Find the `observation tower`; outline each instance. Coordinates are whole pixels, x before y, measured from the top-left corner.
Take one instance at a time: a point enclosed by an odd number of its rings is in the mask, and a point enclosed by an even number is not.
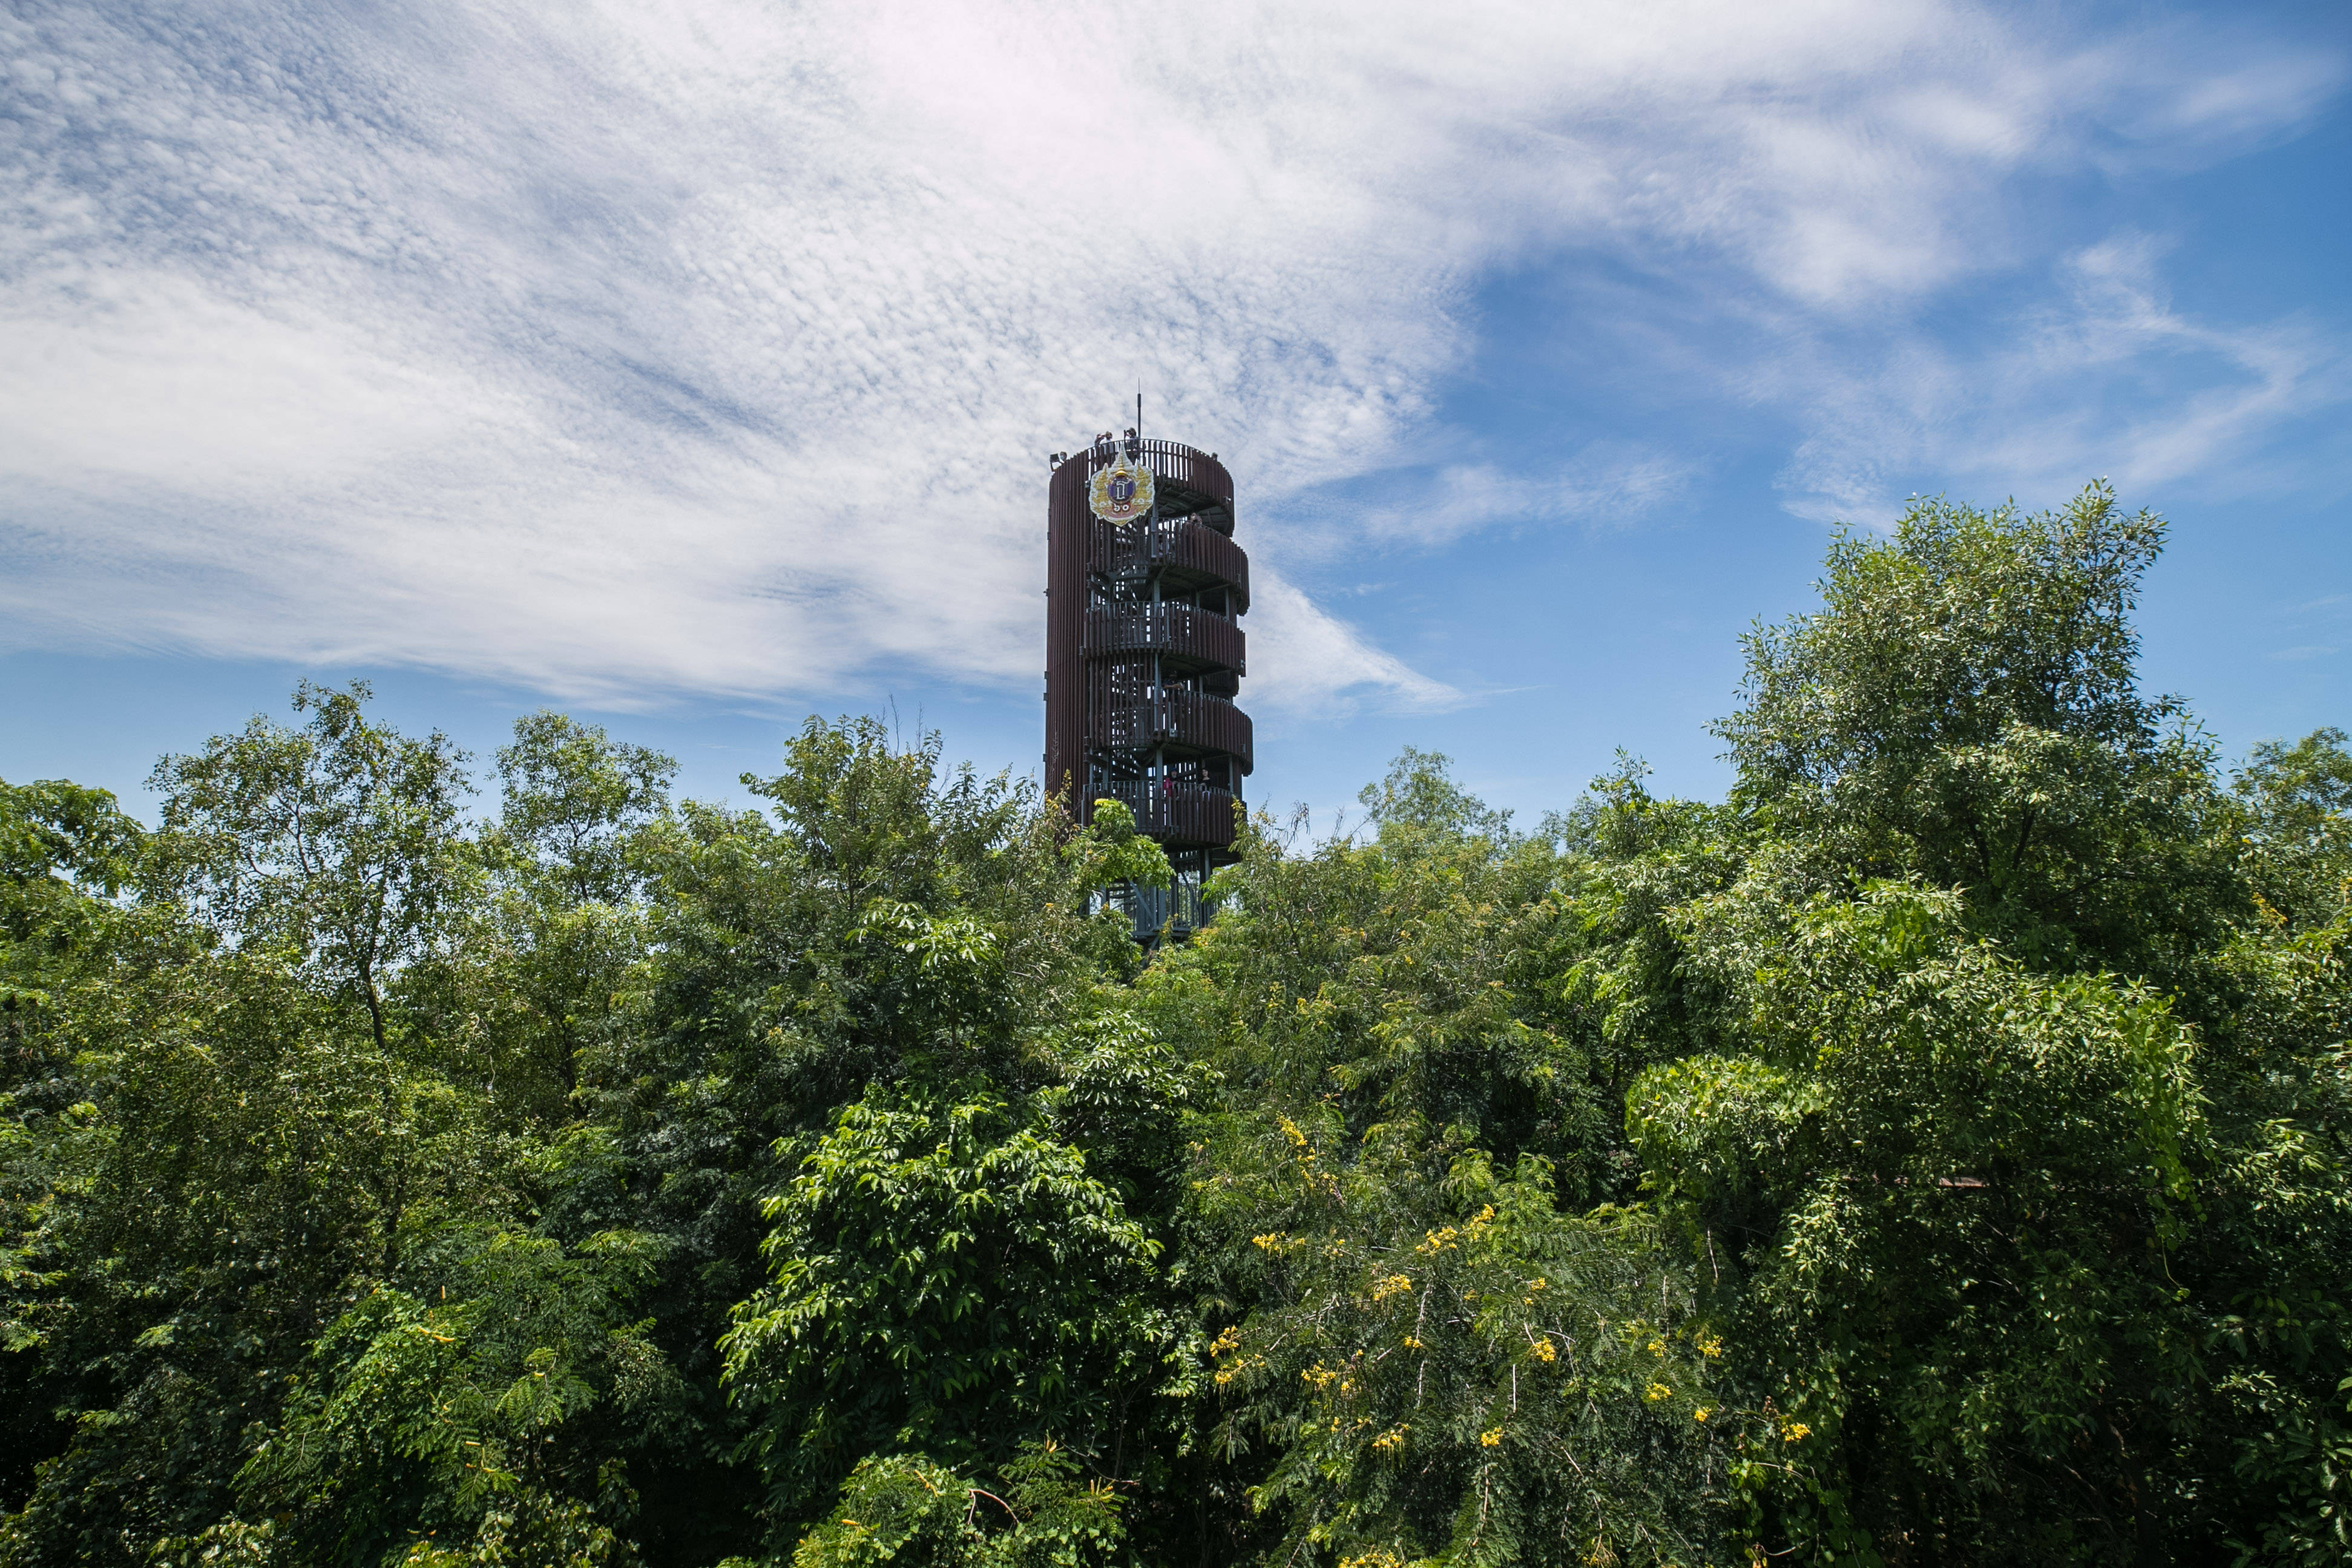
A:
[[[1129,887],[1124,895],[1140,941],[1200,926],[1202,881],[1213,867],[1230,862],[1243,779],[1253,768],[1253,724],[1234,702],[1244,667],[1244,635],[1236,622],[1248,608],[1248,559],[1234,540],[1232,478],[1214,455],[1128,430],[1119,437],[1105,433],[1085,450],[1054,454],[1049,495],[1045,779],[1048,790],[1065,790],[1076,820],[1090,821],[1097,799],[1117,799],[1131,810],[1139,831],[1162,844],[1176,875],[1170,889]]]

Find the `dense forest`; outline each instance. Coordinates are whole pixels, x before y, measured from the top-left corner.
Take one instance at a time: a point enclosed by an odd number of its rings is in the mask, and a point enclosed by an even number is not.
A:
[[[522,719],[490,768],[372,717],[365,686],[299,688],[292,709],[158,765],[154,827],[68,782],[0,786],[0,1563],[1102,1565],[2323,1563],[2352,1556],[2352,753],[2334,728],[2225,760],[2180,701],[2140,691],[2132,608],[2164,528],[2097,486],[2052,514],[1917,503],[1894,531],[1832,541],[1815,612],[1755,632],[1723,740],[1737,782],[1720,803],[1659,798],[1631,758],[1532,828],[1468,796],[1438,756],[1408,750],[1339,834],[1255,820],[1197,938],[1140,950],[1104,893],[1166,868],[1114,807],[1084,830],[1021,781],[978,777],[865,719],[808,723],[744,810],[671,799],[672,762],[551,712]]]

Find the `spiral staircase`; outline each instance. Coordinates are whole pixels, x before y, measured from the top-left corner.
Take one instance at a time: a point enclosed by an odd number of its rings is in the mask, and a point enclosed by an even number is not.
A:
[[[1064,792],[1074,817],[1090,821],[1097,800],[1117,799],[1130,810],[1139,831],[1162,844],[1176,875],[1169,889],[1130,887],[1118,895],[1133,915],[1139,941],[1183,936],[1202,923],[1201,883],[1210,870],[1231,860],[1243,779],[1254,768],[1252,721],[1234,702],[1245,669],[1245,640],[1237,620],[1248,609],[1248,558],[1234,541],[1232,477],[1213,455],[1129,431],[1075,453],[1056,454],[1049,494],[1045,766],[1048,789]],[[1116,522],[1095,514],[1090,498],[1096,475],[1121,462],[1150,472],[1153,503],[1148,515]]]

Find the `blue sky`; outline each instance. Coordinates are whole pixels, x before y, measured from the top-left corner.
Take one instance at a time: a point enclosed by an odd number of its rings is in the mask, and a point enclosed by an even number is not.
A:
[[[1404,743],[1446,750],[1473,787],[1528,816],[1568,802],[1621,747],[1648,758],[1664,789],[1712,795],[1726,780],[1705,723],[1731,706],[1745,626],[1801,611],[1832,527],[1885,528],[1912,493],[2052,506],[2098,475],[2174,523],[2142,607],[2148,684],[2186,695],[2227,750],[2351,718],[2352,16],[2341,6],[1989,7],[1898,0],[1619,5],[577,4],[561,7],[13,5],[0,32],[0,778],[77,777],[141,801],[152,758],[282,704],[294,679],[371,678],[391,716],[488,752],[516,712],[553,705],[677,754],[694,793],[732,796],[805,713],[889,710],[988,769],[1037,768],[1045,454],[1117,423],[1139,382],[1152,429],[1223,455],[1259,580],[1244,702],[1260,724],[1256,800],[1331,814]]]

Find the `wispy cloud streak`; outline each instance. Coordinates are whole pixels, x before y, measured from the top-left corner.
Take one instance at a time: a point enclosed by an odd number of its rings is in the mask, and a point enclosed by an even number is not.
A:
[[[2253,40],[2148,36],[2090,50],[2003,14],[1932,4],[1388,6],[627,4],[547,11],[448,6],[16,7],[0,25],[10,71],[0,192],[0,601],[23,641],[429,665],[613,701],[673,689],[763,696],[847,686],[885,666],[1010,687],[1035,679],[1043,453],[1109,423],[1139,382],[1152,389],[1155,424],[1234,455],[1272,590],[1260,595],[1253,685],[1275,701],[1442,704],[1454,696],[1316,605],[1283,571],[1315,553],[1309,491],[1419,459],[1441,390],[1476,350],[1476,278],[1574,247],[1658,272],[1699,255],[1788,319],[1841,330],[2023,256],[1991,193],[2020,168],[2217,156],[2307,114],[2341,74],[2333,61]],[[2155,476],[2284,414],[2316,382],[2321,351],[2289,333],[2194,338],[2121,252],[2076,259],[2080,309],[2041,332],[2007,374],[2101,350],[2219,352],[2252,380],[2147,425],[2136,464]],[[1435,546],[1485,526],[1633,517],[1683,482],[1690,457],[1607,444],[1534,476],[1473,461],[1438,473],[1426,508],[1374,520],[1391,542]],[[1844,395],[1806,388],[1820,429],[1952,423],[1930,363]],[[1870,492],[1854,453],[1820,434],[1797,461],[1807,497]]]

